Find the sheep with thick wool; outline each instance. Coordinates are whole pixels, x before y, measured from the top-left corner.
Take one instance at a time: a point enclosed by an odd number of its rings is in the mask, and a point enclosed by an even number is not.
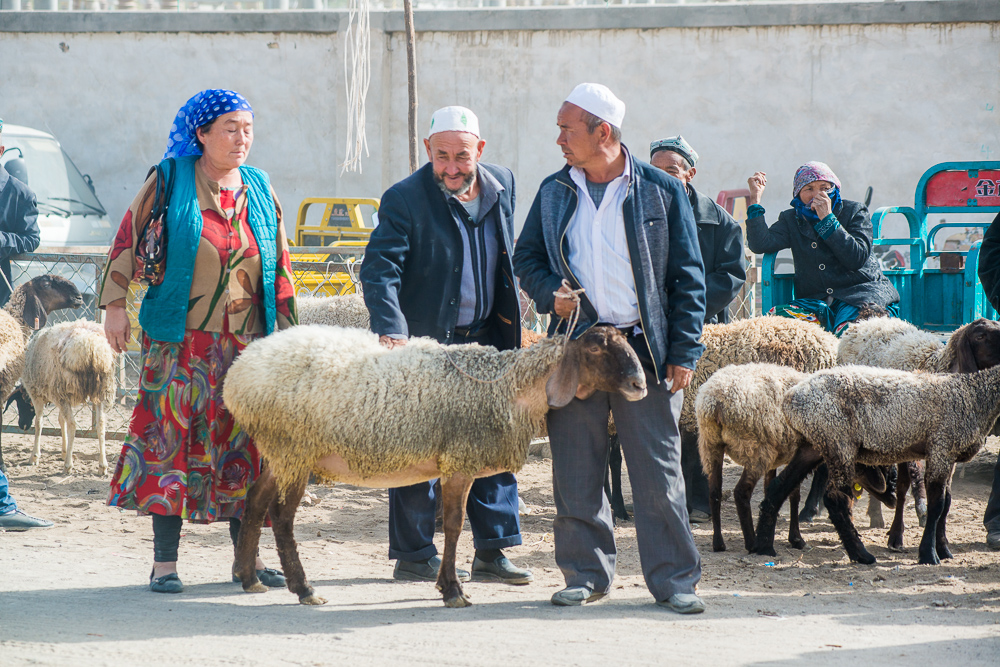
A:
[[[362,295],[357,293],[322,297],[310,296],[296,297],[296,304],[298,319],[298,323],[302,325],[319,324],[331,326],[337,326],[370,330],[370,316]]]
[[[950,335],[946,345],[939,336],[919,329],[912,324],[900,319],[883,317],[857,322],[850,327],[840,340],[838,350],[838,365],[859,365],[910,371],[925,371],[935,373],[971,373],[1000,364],[1000,322],[981,318],[959,328]],[[905,494],[911,487],[920,526],[925,526],[927,508],[923,465],[919,460],[899,465],[895,514],[888,535],[888,547],[901,550],[903,543]],[[870,502],[868,512],[871,527],[884,527],[880,503]]]
[[[824,501],[850,559],[868,565],[876,559],[866,550],[852,522],[850,512],[851,490],[856,464],[887,465],[925,458],[928,516],[918,554],[920,564],[936,564],[951,555],[944,525],[951,502],[950,482],[955,463],[968,461],[980,450],[1000,415],[1000,365],[970,374],[930,374],[856,366],[846,366],[817,372],[785,393],[781,409],[787,421],[807,441],[768,488],[761,508],[756,532],[756,553],[775,555],[773,544],[777,512],[786,497],[821,460],[827,464],[830,480]]]
[[[58,324],[40,331],[30,342],[27,349],[22,384],[36,410],[41,410],[48,402],[58,406],[58,417],[61,429],[65,471],[69,473],[73,467],[73,453],[76,425],[73,407],[84,404],[92,404],[95,410],[99,457],[98,462],[100,474],[104,475],[108,468],[105,444],[105,410],[115,398],[117,388],[115,354],[108,343],[102,325],[86,320],[78,320]],[[36,464],[41,454],[41,417],[35,423],[35,443],[31,463]]]
[[[26,351],[31,334],[45,325],[49,314],[54,311],[67,308],[79,308],[83,306],[83,299],[78,289],[67,279],[46,273],[20,285],[14,289],[8,302],[0,312],[0,398],[6,398],[11,394],[24,369]],[[0,449],[0,470],[5,470],[2,453]]]
[[[292,537],[294,513],[311,472],[331,481],[378,488],[399,487],[441,477],[445,546],[437,584],[448,607],[468,606],[455,572],[456,548],[468,493],[474,479],[504,471],[517,472],[524,464],[531,438],[537,433],[549,407],[563,407],[576,396],[587,397],[597,390],[621,393],[631,401],[646,395],[645,374],[625,337],[612,327],[598,325],[568,344],[563,337],[542,340],[530,348],[506,351],[473,344],[448,346],[420,337],[393,351],[379,345],[376,335],[358,330],[314,325],[293,327],[251,343],[229,369],[222,397],[239,425],[252,437],[268,466],[248,494],[238,545],[236,571],[246,591],[261,592],[253,564],[265,512],[270,510],[277,547],[290,590],[305,604],[323,604],[306,580]]]

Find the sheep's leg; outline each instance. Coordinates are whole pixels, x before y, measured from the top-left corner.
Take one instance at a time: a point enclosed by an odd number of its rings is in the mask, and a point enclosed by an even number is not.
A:
[[[445,540],[443,553],[437,581],[437,588],[442,594],[445,606],[454,608],[469,607],[472,603],[464,593],[456,573],[456,552],[458,539],[465,519],[465,510],[468,497],[474,479],[468,475],[454,474],[442,482],[442,500]]]
[[[911,461],[906,464],[912,482],[911,491],[915,504],[915,509],[920,527],[925,527],[927,518],[927,496],[924,481],[924,463],[921,461]]]
[[[41,415],[37,415],[35,421],[35,436],[34,449],[29,463],[33,465],[37,464],[40,459],[40,441],[42,426],[41,421]]]
[[[761,555],[777,556],[773,546],[777,516],[783,502],[811,471],[823,460],[816,448],[806,444],[799,448],[792,460],[766,489],[765,496],[761,504],[756,533],[756,543],[753,551]]]
[[[66,404],[60,404],[59,408],[60,414],[60,418],[63,434],[64,452],[65,456],[64,465],[64,469],[66,473],[72,472],[73,464],[73,450],[75,439],[76,423],[72,405]]]
[[[270,510],[274,535],[278,552],[289,590],[297,595],[301,604],[312,605],[319,605],[327,603],[325,599],[316,595],[308,581],[301,563],[294,538],[294,517],[305,490],[308,480],[307,475],[288,488],[284,498],[271,503]]]
[[[99,402],[95,405],[96,415],[97,436],[99,448],[99,458],[98,462],[99,468],[99,472],[102,477],[107,473],[108,467],[106,451],[105,428],[106,430],[106,417],[103,404]]]
[[[898,473],[896,493],[897,500],[894,512],[894,517],[888,533],[888,548],[892,550],[898,551],[903,549],[904,519],[905,501],[906,493],[910,489],[911,481],[911,469],[909,464],[900,464],[898,467]]]
[[[950,549],[950,545],[946,535],[946,520],[950,510],[952,496],[949,483],[944,490],[944,505],[941,516],[938,522],[936,534],[936,553],[941,560],[954,558]]]
[[[940,564],[940,558],[937,551],[937,526],[942,517],[947,499],[943,481],[935,480],[927,480],[926,485],[928,504],[928,511],[926,524],[919,548],[918,564]]]
[[[734,488],[733,495],[744,539],[746,551],[753,553],[755,542],[751,504],[751,497],[760,477],[759,471],[749,468],[744,468],[740,478]]]
[[[262,526],[269,507],[274,504],[278,496],[277,484],[270,469],[266,466],[259,477],[248,489],[237,542],[234,572],[240,580],[244,591],[255,593],[268,592],[268,588],[258,581],[255,566]]]
[[[798,518],[800,522],[810,523],[818,516],[820,509],[820,505],[827,485],[828,477],[828,473],[826,465],[822,464],[815,470],[809,492]]]
[[[869,520],[869,528],[884,528],[885,524],[882,509],[882,503],[871,494],[869,494],[869,499],[867,513]]]
[[[721,530],[722,473],[723,469],[723,459],[720,455],[717,460],[713,460],[710,469],[710,474],[708,475],[709,497],[711,511],[713,524],[713,551],[717,552],[726,551],[726,546]]]
[[[802,537],[800,530],[798,515],[800,500],[800,489],[801,485],[796,485],[789,496],[790,512],[789,527],[788,542],[793,548],[800,549],[804,549],[806,545],[805,541]]]
[[[865,548],[853,523],[851,515],[851,508],[853,496],[851,484],[842,485],[838,487],[834,486],[835,480],[844,476],[831,474],[832,479],[824,499],[831,521],[834,525],[841,539],[850,560],[864,564],[874,564],[876,560]]]

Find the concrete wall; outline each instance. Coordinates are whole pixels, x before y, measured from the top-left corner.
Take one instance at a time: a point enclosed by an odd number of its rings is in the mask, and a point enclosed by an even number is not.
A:
[[[923,170],[939,161],[997,159],[1000,151],[1000,3],[995,0],[959,0],[944,2],[695,6],[591,9],[439,11],[417,12],[419,121],[423,133],[435,108],[460,103],[478,112],[487,144],[485,159],[510,166],[518,179],[519,220],[523,220],[541,178],[561,167],[554,122],[556,109],[575,83],[588,80],[607,83],[628,105],[623,140],[644,160],[649,140],[681,132],[702,156],[695,185],[709,194],[742,186],[755,169],[767,171],[771,184],[763,201],[772,216],[788,204],[792,174],[803,161],[826,160],[840,176],[847,198],[861,198],[867,185],[875,189],[874,206],[912,203],[914,186]],[[250,162],[269,171],[292,224],[299,201],[305,196],[376,196],[407,173],[405,49],[399,12],[375,13],[372,18],[372,81],[367,103],[369,155],[360,174],[339,174],[345,151],[344,14],[336,12],[206,14],[0,12],[0,118],[54,132],[82,170],[92,175],[101,198],[115,219],[124,211],[149,166],[161,156],[175,111],[190,95],[205,87],[231,87],[243,92],[255,107],[257,135]]]

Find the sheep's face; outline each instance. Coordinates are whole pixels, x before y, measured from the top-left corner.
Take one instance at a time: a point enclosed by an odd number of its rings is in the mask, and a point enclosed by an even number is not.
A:
[[[35,294],[49,313],[58,310],[68,308],[81,308],[84,304],[81,293],[71,281],[57,275],[47,274],[33,278],[30,284]]]
[[[981,318],[960,329],[953,336],[957,351],[954,364],[951,372],[969,373],[987,369],[1000,364],[1000,322]]]
[[[623,334],[612,326],[595,326],[578,339],[568,343],[565,355],[545,386],[550,407],[557,408],[565,406],[575,397],[586,399],[597,391],[619,393],[628,400],[635,401],[644,398],[647,392],[645,374],[636,354]]]

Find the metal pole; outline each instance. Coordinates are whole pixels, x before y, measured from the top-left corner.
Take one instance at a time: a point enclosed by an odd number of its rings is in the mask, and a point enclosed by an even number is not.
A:
[[[415,172],[418,167],[417,120],[417,98],[415,56],[415,35],[411,0],[404,0],[404,20],[406,35],[407,70],[408,78],[408,127],[409,149],[409,164],[411,173]]]

